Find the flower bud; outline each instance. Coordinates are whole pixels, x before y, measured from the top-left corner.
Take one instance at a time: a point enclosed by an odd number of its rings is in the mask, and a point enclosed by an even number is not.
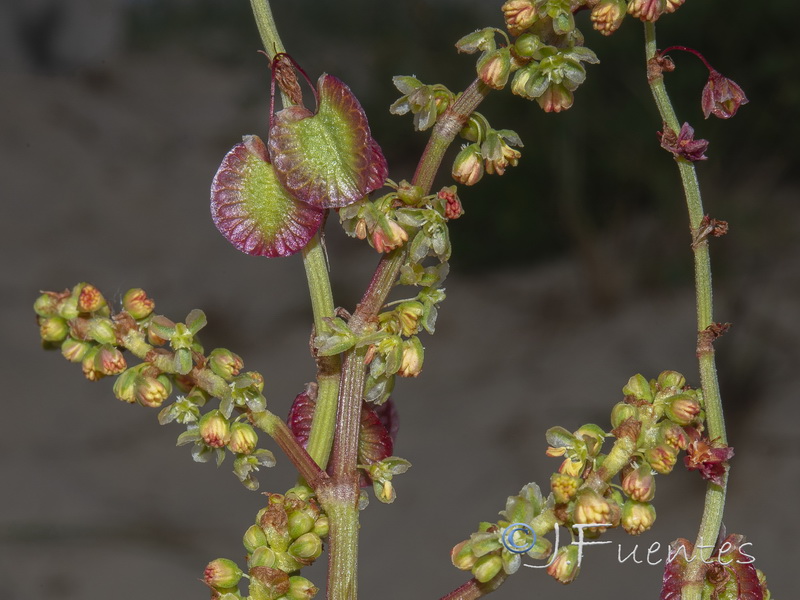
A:
[[[645,458],[655,472],[661,474],[668,474],[673,468],[677,459],[677,451],[669,446],[662,444],[649,449],[645,453]]]
[[[639,535],[652,527],[656,518],[656,511],[652,504],[645,502],[640,502],[633,500],[627,500],[622,508],[621,523],[626,532],[632,535]]]
[[[660,422],[659,429],[659,439],[675,450],[686,450],[690,442],[689,437],[683,427],[667,420]]]
[[[715,70],[711,70],[708,80],[702,92],[701,103],[705,118],[712,114],[716,117],[726,119],[735,115],[741,105],[749,103],[741,87]]]
[[[301,535],[288,547],[288,553],[297,559],[301,562],[308,561],[309,563],[321,555],[322,551],[322,541],[320,537],[312,532]]]
[[[137,377],[135,388],[135,400],[144,406],[154,408],[161,406],[164,401],[169,398],[172,391],[172,384],[168,376],[164,375],[159,375],[158,377],[144,376]]]
[[[248,562],[249,568],[258,567],[274,567],[277,559],[276,552],[266,545],[261,545],[251,552]]]
[[[91,343],[83,341],[77,340],[71,337],[67,337],[63,342],[61,346],[62,355],[71,362],[76,363],[81,362],[89,350],[93,347]]]
[[[322,515],[316,519],[313,528],[313,532],[322,538],[324,538],[328,535],[329,529],[329,520],[326,515]]]
[[[209,354],[207,363],[212,372],[226,380],[229,381],[240,372],[243,366],[243,360],[236,354],[224,348],[216,348]]]
[[[611,523],[611,508],[609,502],[595,491],[590,489],[582,491],[578,496],[573,511],[573,520],[575,524]],[[596,528],[587,528],[586,531],[592,533],[601,533],[606,530],[606,527],[598,527]]]
[[[407,337],[413,335],[419,331],[418,321],[424,312],[424,307],[419,301],[407,301],[399,304],[395,312],[400,323],[400,333]]]
[[[243,544],[248,553],[253,553],[258,548],[262,546],[266,546],[268,543],[266,536],[261,528],[257,525],[251,525],[246,531],[243,537]]]
[[[283,505],[273,501],[277,495],[273,493],[270,497],[270,503],[260,516],[259,523],[266,535],[270,546],[278,552],[285,552],[289,547],[291,540],[288,531],[288,517]]]
[[[686,383],[685,377],[680,373],[675,371],[667,370],[660,373],[657,379],[657,385],[658,389],[663,390],[672,389],[676,391],[683,389]]]
[[[230,439],[230,427],[228,421],[219,410],[215,409],[205,414],[199,421],[199,433],[204,443],[208,446],[214,448],[222,448],[226,446]]]
[[[626,14],[627,6],[624,0],[604,0],[599,2],[592,8],[591,15],[592,26],[603,35],[608,36],[615,32],[620,26]]]
[[[417,377],[421,371],[424,357],[424,349],[418,337],[415,336],[411,338],[403,341],[403,346],[401,364],[396,374],[403,377]]]
[[[520,56],[524,58],[531,58],[544,45],[540,37],[531,33],[524,33],[516,39],[514,46],[515,52]]]
[[[213,588],[230,588],[236,586],[243,576],[243,572],[233,561],[223,558],[218,558],[208,564],[205,569],[203,579],[206,584]]]
[[[666,9],[666,0],[631,0],[628,6],[628,13],[644,22],[646,21],[655,22]]]
[[[301,576],[291,576],[289,579],[289,590],[286,597],[290,600],[307,600],[313,598],[318,591],[318,588],[309,580]]]
[[[100,351],[100,346],[94,346],[87,351],[81,363],[82,372],[89,381],[96,381],[103,377],[105,374],[95,368],[95,359]]]
[[[537,97],[536,101],[545,112],[553,112],[558,113],[571,107],[574,99],[571,91],[561,84],[551,83],[542,95]]]
[[[501,89],[506,85],[510,73],[511,61],[510,49],[506,46],[483,54],[477,64],[477,72],[478,76],[485,84],[494,89]]]
[[[633,500],[640,502],[649,502],[654,498],[655,492],[655,479],[651,472],[649,465],[642,465],[640,468],[633,470],[624,477],[622,481],[622,487],[624,492]]]
[[[228,446],[231,451],[238,454],[251,454],[256,448],[258,441],[258,436],[253,427],[246,423],[238,422],[232,424],[231,428],[230,439]]]
[[[675,423],[682,426],[686,426],[696,422],[701,411],[701,407],[698,401],[692,396],[688,394],[680,394],[672,399],[665,407],[665,413],[668,418]]]
[[[139,373],[136,368],[132,368],[126,370],[118,376],[114,384],[113,389],[114,394],[119,400],[130,403],[134,403],[136,400],[135,390],[136,386],[136,382],[139,377]]]
[[[618,428],[622,423],[630,418],[635,419],[638,417],[638,410],[636,406],[623,402],[618,402],[613,408],[611,414],[611,420],[612,428]]]
[[[465,213],[457,193],[456,186],[449,186],[441,189],[437,194],[438,198],[445,201],[444,214],[445,218],[449,220],[453,220],[458,218]]]
[[[455,159],[452,171],[452,176],[456,181],[465,185],[474,185],[481,179],[484,173],[483,161],[480,152],[480,148],[478,144],[474,143],[464,147],[458,154]]]
[[[372,233],[372,244],[376,251],[382,253],[390,251],[403,245],[408,239],[408,234],[396,221],[387,218],[385,221],[385,226],[377,226]]]
[[[501,7],[508,30],[511,35],[517,36],[533,25],[538,18],[533,0],[507,0]]]
[[[249,594],[252,600],[276,600],[286,594],[289,590],[289,577],[287,573],[279,569],[267,567],[254,567],[250,569],[250,579]]]
[[[103,317],[95,317],[89,320],[87,330],[87,337],[101,344],[112,344],[116,343],[117,339],[116,331],[113,323],[110,319]]]
[[[105,375],[113,375],[123,372],[127,367],[126,362],[120,350],[114,346],[108,344],[101,346],[94,358],[94,369]]]
[[[288,529],[290,538],[295,540],[314,529],[315,519],[307,512],[300,510],[296,510],[288,513]]]
[[[636,399],[648,402],[653,402],[653,393],[650,384],[646,378],[640,374],[637,374],[630,378],[627,384],[623,387],[622,391],[625,396],[631,396]]]
[[[667,4],[666,7],[665,12],[672,13],[676,11],[680,6],[684,4],[685,0],[667,0]]]
[[[579,571],[578,560],[578,545],[570,545],[561,547],[553,560],[547,568],[547,573],[561,583],[566,584],[572,582],[577,576]]]
[[[555,499],[557,503],[566,503],[573,499],[583,481],[582,479],[562,473],[554,473],[551,477],[551,487]]]
[[[470,540],[464,540],[452,548],[451,553],[451,563],[457,568],[461,570],[471,570],[477,561],[477,557],[473,554]]]
[[[499,573],[502,568],[503,564],[501,556],[496,554],[490,554],[481,557],[477,560],[471,571],[476,580],[482,583],[486,583],[495,577]]]
[[[67,323],[63,318],[56,316],[50,317],[38,317],[38,323],[40,331],[40,336],[43,342],[61,342],[66,339],[69,332],[69,327]]]
[[[71,295],[58,302],[58,316],[68,320],[73,319],[78,317],[80,313],[78,309],[78,299],[76,295]]]
[[[420,186],[414,185],[403,179],[398,186],[397,191],[397,195],[404,204],[413,206],[419,204],[423,196],[423,191]]]
[[[98,289],[94,286],[88,283],[84,283],[76,286],[79,290],[77,296],[77,307],[80,313],[90,313],[99,310],[107,305],[106,300]]]
[[[42,317],[52,317],[60,315],[58,309],[60,301],[60,296],[53,292],[44,292],[35,300],[33,307],[36,314]]]

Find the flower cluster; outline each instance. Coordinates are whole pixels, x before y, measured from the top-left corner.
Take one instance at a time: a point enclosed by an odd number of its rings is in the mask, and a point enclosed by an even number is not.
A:
[[[219,600],[243,600],[238,586],[243,576],[248,579],[248,600],[308,600],[316,595],[318,588],[299,573],[302,568],[310,565],[322,554],[323,540],[328,534],[328,518],[322,512],[310,488],[298,486],[282,494],[268,494],[267,506],[258,512],[255,523],[244,534],[243,543],[247,553],[247,576],[232,560],[220,558],[209,563],[205,570],[203,580],[212,590],[212,598]]]
[[[266,410],[266,400],[263,394],[263,377],[257,372],[241,372],[244,365],[241,357],[226,349],[216,348],[206,356],[196,334],[207,324],[203,311],[192,310],[181,324],[154,313],[155,303],[142,289],[131,289],[122,298],[122,310],[114,314],[102,294],[92,284],[82,283],[62,292],[44,292],[33,304],[45,348],[59,348],[69,361],[81,364],[84,375],[92,382],[111,375],[116,377],[112,390],[120,401],[161,409],[157,418],[161,424],[176,422],[187,428],[178,438],[178,445],[193,443],[192,456],[196,462],[206,462],[213,457],[219,465],[226,457],[226,449],[235,455],[233,471],[248,489],[259,488],[254,473],[261,467],[272,467],[276,461],[270,451],[258,448],[258,433],[247,420],[249,416]],[[139,364],[129,366],[126,351],[140,360]],[[176,388],[180,393],[172,404],[165,404]],[[210,409],[209,403],[212,398],[220,399],[218,408]]]
[[[484,173],[503,175],[509,166],[516,166],[521,155],[520,151],[516,150],[511,146],[523,147],[523,143],[515,132],[507,129],[497,130],[493,129],[482,114],[475,112],[469,117],[466,125],[460,132],[460,136],[471,143],[462,147],[455,159],[452,170],[452,176],[457,182],[470,186],[475,184],[483,177]]]

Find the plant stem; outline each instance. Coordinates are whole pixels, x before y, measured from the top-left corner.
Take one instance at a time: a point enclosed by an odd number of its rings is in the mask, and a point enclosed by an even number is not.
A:
[[[712,344],[698,344],[698,355],[700,376],[705,406],[708,437],[718,445],[727,445],[723,412]],[[693,557],[705,560],[710,556],[720,530],[724,508],[727,479],[727,472],[721,486],[709,482],[706,492],[704,510]],[[713,324],[712,311],[712,288],[710,259],[707,238],[693,244],[695,271],[698,341],[702,338],[704,331]],[[648,21],[645,25],[646,55],[648,63],[648,81],[663,122],[674,131],[679,131],[680,125],[666,91],[662,74],[658,68],[653,68],[657,51],[654,25]],[[694,165],[682,158],[676,158],[686,199],[692,233],[699,231],[704,214],[700,191]],[[702,560],[694,560],[688,565],[685,577],[687,582],[682,591],[682,600],[701,600],[705,566]],[[700,550],[701,545],[708,546]]]
[[[507,576],[502,570],[499,575],[492,579],[488,582],[482,583],[473,578],[455,590],[444,596],[439,600],[474,600],[490,593],[496,590],[504,582]]]
[[[299,473],[308,483],[315,490],[320,487],[322,481],[328,480],[328,476],[299,444],[290,430],[280,417],[268,411],[263,411],[250,414],[253,424],[271,436],[297,469]]]
[[[331,527],[328,600],[355,600],[357,591],[356,581],[358,513],[357,508],[358,486],[357,455],[361,405],[363,398],[366,374],[364,360],[367,347],[349,350],[345,356],[342,371],[336,432],[331,460],[332,477],[331,492],[320,494],[319,499],[329,518]],[[437,121],[417,169],[412,183],[421,186],[425,195],[429,193],[445,152],[470,115],[489,92],[489,88],[479,81],[474,81]],[[348,324],[357,337],[364,333],[367,327],[377,316],[396,280],[402,265],[406,261],[407,250],[404,246],[382,257],[370,283]]]

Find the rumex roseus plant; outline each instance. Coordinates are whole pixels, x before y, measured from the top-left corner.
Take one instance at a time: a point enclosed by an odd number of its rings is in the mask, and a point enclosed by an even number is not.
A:
[[[714,341],[729,327],[712,319],[709,238],[727,233],[727,223],[704,215],[693,162],[706,159],[707,141],[695,138],[693,126],[678,121],[665,90],[664,74],[675,68],[666,51],[657,50],[654,23],[681,7],[681,0],[509,0],[501,6],[506,28],[480,28],[455,42],[458,52],[477,55],[475,80],[460,93],[402,74],[393,81],[402,96],[389,109],[395,115],[411,114],[415,130],[432,132],[411,180],[395,179],[363,108],[345,83],[326,73],[314,83],[282,47],[267,2],[251,0],[272,74],[269,117],[262,137],[249,133],[225,155],[211,185],[211,217],[223,237],[245,254],[276,258],[302,253],[314,313],[310,350],[317,369],[316,381],[304,383],[286,421],[269,409],[260,372],[245,371],[242,358],[224,347],[206,351],[197,336],[206,324],[204,312],[192,309],[181,323],[156,313],[154,300],[138,287],[127,292],[115,308],[94,285],[82,283],[61,292],[44,292],[34,304],[43,343],[79,365],[89,381],[114,377],[113,392],[121,401],[159,409],[158,422],[183,425],[177,444],[190,446],[194,461],[221,463],[232,454],[234,475],[250,490],[260,489],[261,470],[276,464],[273,452],[259,446],[265,432],[298,470],[298,484],[282,493],[270,492],[243,538],[246,565],[223,557],[209,562],[202,576],[212,598],[266,600],[312,598],[319,588],[301,573],[327,551],[329,599],[356,598],[359,512],[367,506],[370,486],[377,500],[390,504],[396,497],[395,476],[405,473],[411,463],[393,453],[398,415],[393,396],[395,377],[418,377],[425,359],[422,336],[434,334],[452,250],[448,227],[466,212],[456,184],[433,188],[447,149],[459,136],[465,141],[448,171],[457,185],[472,186],[488,175],[502,175],[521,160],[524,134],[494,127],[476,108],[492,93],[506,89],[554,114],[569,109],[598,54],[586,47],[574,15],[589,9],[591,26],[609,36],[627,20],[644,22],[647,79],[663,122],[657,138],[677,162],[688,206],[696,276],[699,385],[691,386],[684,375],[668,369],[651,379],[636,374],[627,381],[606,425],[588,423],[573,431],[555,425],[546,431],[547,455],[561,460],[545,485],[528,483],[507,499],[498,521],[482,523],[452,550],[452,565],[469,573],[469,580],[444,598],[476,598],[495,590],[528,559],[565,584],[580,574],[580,544],[557,542],[560,529],[569,540],[599,537],[614,527],[636,536],[655,526],[655,481],[681,464],[707,481],[705,511],[696,543],[676,539],[664,575],[661,599],[770,599],[765,578],[746,558],[743,534],[723,535],[721,521],[732,451],[727,442],[714,360]],[[347,235],[366,241],[381,258],[360,302],[351,310],[335,306],[322,233],[327,221],[338,220]],[[710,77],[700,97],[703,115],[730,118],[748,100],[740,87],[709,66]],[[390,292],[403,285],[402,298],[389,301]]]

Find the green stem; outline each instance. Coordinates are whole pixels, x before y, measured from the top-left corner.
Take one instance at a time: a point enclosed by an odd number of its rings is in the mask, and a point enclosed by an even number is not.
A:
[[[321,468],[326,468],[334,437],[339,385],[340,363],[338,357],[325,361],[325,368],[319,369],[317,402],[308,443],[308,452]],[[325,251],[318,232],[303,250],[302,253],[312,307],[315,330],[321,331],[326,317],[330,318],[334,316],[335,306],[332,294]],[[277,54],[285,51],[275,24],[268,0],[251,0],[251,6],[264,48],[270,58]],[[282,93],[284,107],[289,105],[289,98]]]
[[[314,490],[319,488],[322,482],[329,479],[326,473],[320,469],[307,452],[299,444],[290,430],[280,417],[268,411],[250,413],[252,423],[270,435],[292,462],[300,474]]]
[[[716,444],[727,445],[724,418],[712,344],[698,344],[699,370],[705,405],[708,435]],[[707,486],[704,509],[694,553],[695,558],[708,559],[719,533],[724,509],[727,479],[727,473],[721,486],[711,483]],[[694,255],[698,337],[713,323],[712,310],[712,285],[710,259],[707,238],[693,244]],[[647,22],[645,26],[646,51],[649,84],[662,119],[666,126],[676,132],[680,130],[680,125],[666,91],[662,73],[654,64],[657,51],[654,24]],[[694,165],[681,157],[677,161],[685,194],[692,234],[700,229],[704,213],[699,186]],[[700,600],[702,595],[704,562],[694,559],[688,566],[685,576],[687,583],[682,592],[682,600]],[[712,547],[700,549],[701,545]]]

